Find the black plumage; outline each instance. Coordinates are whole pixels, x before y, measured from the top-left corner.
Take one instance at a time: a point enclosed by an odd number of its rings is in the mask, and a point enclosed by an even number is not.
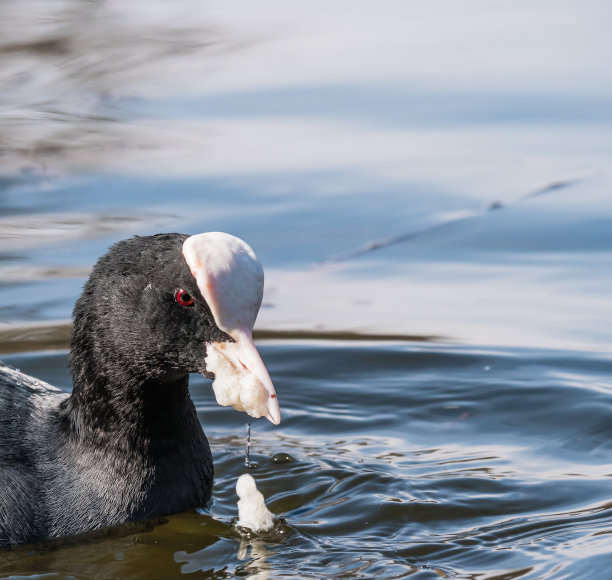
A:
[[[70,359],[73,387],[71,396],[0,363],[0,547],[74,534],[129,521],[166,515],[209,504],[213,475],[211,451],[188,392],[188,373],[197,372],[210,376],[205,367],[205,342],[232,341],[216,324],[181,253],[186,234],[161,234],[157,236],[137,237],[117,243],[95,266],[74,309]],[[192,306],[178,304],[175,293],[183,288],[195,299]]]

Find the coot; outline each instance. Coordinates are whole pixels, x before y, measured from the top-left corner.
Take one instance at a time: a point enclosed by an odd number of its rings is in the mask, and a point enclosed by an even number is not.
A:
[[[166,515],[210,504],[213,470],[210,448],[189,395],[188,374],[195,371],[215,380],[213,387],[219,404],[230,405],[255,417],[264,416],[276,424],[281,420],[273,385],[252,341],[252,329],[263,295],[263,269],[249,245],[229,234],[211,233],[192,236],[173,233],[127,239],[116,244],[96,264],[74,309],[70,356],[73,390],[71,395],[0,363],[0,547],[75,534],[130,521]]]

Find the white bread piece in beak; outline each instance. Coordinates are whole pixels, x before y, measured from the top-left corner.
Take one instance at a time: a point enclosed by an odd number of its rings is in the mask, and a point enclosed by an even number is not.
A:
[[[218,327],[231,337],[236,342],[210,343],[206,345],[207,355],[205,361],[207,370],[215,374],[213,387],[217,401],[221,406],[231,406],[254,417],[266,417],[274,424],[280,423],[280,411],[274,386],[253,342],[252,331],[263,295],[264,276],[262,266],[251,247],[239,238],[220,232],[212,232],[192,236],[186,239],[183,246],[183,255],[196,281],[202,296],[209,306]]]

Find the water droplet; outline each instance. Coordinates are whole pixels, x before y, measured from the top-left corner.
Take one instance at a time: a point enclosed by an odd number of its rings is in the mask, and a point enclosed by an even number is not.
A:
[[[245,459],[244,464],[247,468],[251,467],[250,456],[251,433],[251,423],[247,421],[246,426],[246,440]]]
[[[286,453],[280,452],[281,453],[276,453],[272,458],[272,460],[275,464],[279,464],[290,463],[294,461],[293,457],[290,455]]]

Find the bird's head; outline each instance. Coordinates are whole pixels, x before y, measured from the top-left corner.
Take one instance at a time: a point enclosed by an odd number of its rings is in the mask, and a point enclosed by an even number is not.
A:
[[[142,382],[170,382],[191,372],[198,372],[214,380],[213,387],[218,404],[233,407],[254,417],[265,417],[275,424],[280,423],[280,412],[275,389],[252,339],[253,326],[262,300],[264,277],[261,264],[250,246],[238,238],[224,233],[214,232],[191,236],[171,234],[132,238],[118,243],[96,264],[74,311],[74,329],[71,352],[71,362],[76,385],[80,368],[92,373],[92,364],[97,374],[109,374],[107,384],[136,377]]]

